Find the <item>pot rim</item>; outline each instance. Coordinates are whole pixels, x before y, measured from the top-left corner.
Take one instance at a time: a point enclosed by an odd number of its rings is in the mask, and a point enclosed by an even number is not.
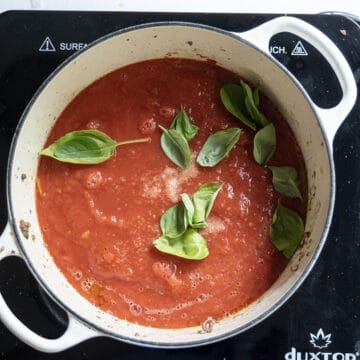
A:
[[[139,345],[154,348],[187,348],[210,344],[227,339],[248,330],[268,317],[281,307],[297,290],[310,273],[320,255],[329,231],[333,214],[335,199],[335,176],[334,163],[331,153],[332,147],[317,113],[314,108],[314,104],[310,97],[296,77],[281,63],[251,42],[241,38],[241,32],[235,33],[212,26],[192,22],[172,21],[161,21],[135,25],[109,33],[93,41],[84,48],[72,54],[53,70],[36,91],[22,113],[12,140],[8,159],[6,179],[6,191],[9,222],[14,232],[16,241],[24,261],[36,280],[51,298],[68,313],[83,323],[100,332],[99,336],[105,335],[130,344]],[[320,239],[312,257],[300,276],[289,290],[284,294],[264,312],[251,321],[235,329],[216,336],[206,336],[202,339],[189,342],[174,342],[170,343],[121,335],[88,320],[76,313],[61,300],[47,285],[38,274],[32,260],[27,254],[21,240],[21,232],[15,221],[16,217],[13,209],[11,195],[11,180],[13,169],[13,160],[19,137],[20,131],[27,118],[29,112],[39,96],[58,73],[79,56],[85,52],[103,42],[119,35],[142,29],[156,27],[165,27],[168,26],[190,27],[207,30],[231,37],[251,47],[260,53],[273,63],[273,65],[280,68],[301,92],[310,107],[322,133],[327,152],[330,169],[330,188],[329,205],[325,224]]]

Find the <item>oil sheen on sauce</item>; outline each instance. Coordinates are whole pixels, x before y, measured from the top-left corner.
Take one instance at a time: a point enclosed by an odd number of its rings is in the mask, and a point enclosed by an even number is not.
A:
[[[84,129],[99,129],[118,141],[150,136],[151,142],[118,147],[115,157],[99,165],[77,165],[61,163],[51,158],[42,158],[38,169],[37,210],[45,242],[56,264],[76,290],[93,304],[117,317],[148,326],[164,328],[180,328],[198,325],[210,317],[216,320],[240,310],[261,296],[274,282],[287,264],[287,260],[272,245],[269,235],[269,229],[278,199],[271,182],[271,171],[266,167],[257,165],[252,156],[252,144],[254,133],[225,110],[218,94],[223,83],[240,81],[237,76],[211,63],[177,59],[163,59],[137,63],[115,71],[98,80],[82,91],[67,107],[58,119],[47,141],[46,146],[69,131]],[[205,260],[186,260],[162,253],[153,247],[152,242],[161,235],[159,221],[163,212],[180,201],[180,193],[192,194],[201,184],[210,182],[223,183],[223,187],[218,196],[208,220],[208,228],[200,231],[207,241],[210,254]],[[286,122],[265,96],[261,95],[260,109],[276,127],[278,143],[271,165],[293,165],[300,175],[303,200],[288,200],[282,202],[305,217],[306,205],[306,180],[303,158],[293,135]],[[188,170],[181,170],[165,156],[160,146],[161,131],[158,124],[167,128],[182,105],[200,131],[191,143],[192,163]],[[229,127],[239,127],[243,129],[240,139],[227,158],[212,168],[201,168],[194,159],[210,133]]]

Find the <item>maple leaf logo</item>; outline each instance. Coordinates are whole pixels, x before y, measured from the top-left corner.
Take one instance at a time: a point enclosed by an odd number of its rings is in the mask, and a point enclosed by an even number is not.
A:
[[[332,343],[331,338],[331,334],[329,334],[325,335],[322,329],[320,328],[317,333],[316,335],[310,333],[310,343],[316,348],[320,349],[327,348],[329,344],[331,344]]]

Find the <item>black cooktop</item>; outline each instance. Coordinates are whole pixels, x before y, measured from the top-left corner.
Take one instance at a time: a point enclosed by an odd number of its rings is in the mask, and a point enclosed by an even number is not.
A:
[[[360,101],[355,106],[336,135],[334,143],[334,154],[337,180],[335,212],[330,232],[320,259],[307,279],[293,297],[279,310],[260,324],[242,334],[219,343],[191,349],[173,350],[148,349],[126,344],[107,338],[95,338],[59,354],[46,354],[33,350],[11,334],[4,326],[0,323],[0,359],[140,359],[217,359],[221,360],[242,359],[275,359],[302,360],[319,359],[352,360],[360,358],[360,283],[359,278],[360,266]],[[7,158],[12,137],[19,118],[27,103],[42,82],[54,68],[70,55],[98,37],[118,29],[147,22],[175,20],[202,23],[233,31],[245,31],[278,15],[236,14],[211,14],[60,12],[13,11],[0,14],[0,228],[4,227],[7,221],[5,182]],[[51,338],[60,337],[67,325],[67,315],[45,295],[19,258],[7,258],[0,263],[0,289],[7,302],[21,320],[39,334]],[[332,107],[339,101],[341,94],[337,79],[323,58],[306,42],[289,33],[282,33],[274,36],[269,44],[272,55],[280,60],[302,83],[316,103],[323,107]],[[302,19],[311,23],[327,34],[343,52],[354,72],[358,87],[360,82],[360,26],[351,18],[339,15],[301,15]]]

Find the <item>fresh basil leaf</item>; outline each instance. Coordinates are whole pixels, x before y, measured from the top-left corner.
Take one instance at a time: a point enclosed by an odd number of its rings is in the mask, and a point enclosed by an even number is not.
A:
[[[273,220],[270,229],[270,236],[273,243],[277,249],[283,253],[286,258],[290,259],[293,255],[298,247],[304,235],[304,224],[300,216],[294,211],[286,207],[279,203],[277,207],[273,216]]]
[[[212,167],[216,165],[228,155],[233,147],[238,142],[241,132],[241,128],[230,128],[223,130],[219,131],[209,136],[199,153],[197,159],[198,164],[204,167]]]
[[[178,132],[174,129],[170,129],[168,130],[160,125],[159,126],[163,132],[161,139],[161,146],[164,152],[170,160],[180,167],[187,170],[190,166],[191,160],[191,154],[189,145],[187,141],[182,134]]]
[[[98,130],[79,130],[77,131],[72,131],[61,137],[48,147],[44,149],[40,152],[40,155],[51,157],[61,162],[80,164],[97,164],[107,160],[114,155],[116,147],[122,145],[135,143],[148,142],[149,138],[140,139],[117,142],[113,140],[106,134]]]
[[[207,257],[209,253],[205,239],[195,230],[189,227],[180,237],[171,239],[166,237],[167,236],[162,236],[153,242],[154,245],[159,251],[176,256],[187,259],[195,260],[199,260],[203,259]]]
[[[187,194],[181,194],[182,201],[185,207],[186,211],[187,220],[189,225],[192,226],[192,221],[194,214],[195,211],[194,206],[191,199],[190,198]]]
[[[212,208],[217,195],[223,184],[208,184],[201,185],[194,194],[192,201],[187,194],[181,194],[182,203],[176,205],[167,210],[163,215],[160,221],[160,225],[163,233],[163,235],[152,243],[160,251],[173,255],[188,259],[204,259],[209,253],[205,240],[194,228],[203,228],[208,226],[205,222]]]
[[[187,216],[185,207],[183,203],[179,203],[165,211],[161,218],[160,222],[160,226],[164,236],[171,238],[176,238],[182,235],[186,231],[188,224]]]
[[[286,166],[279,167],[273,166],[269,166],[272,172],[272,182],[274,187],[277,192],[286,196],[293,198],[302,198],[300,191],[298,187],[298,175],[296,170],[294,167]]]
[[[197,133],[199,129],[197,126],[191,123],[189,118],[188,115],[183,108],[182,106],[180,112],[176,115],[171,125],[170,124],[170,129],[174,129],[178,132],[183,135],[186,140],[189,141],[193,139]]]
[[[253,155],[256,162],[261,165],[269,161],[273,155],[276,149],[276,134],[275,127],[270,123],[256,133],[254,138]]]
[[[241,121],[247,126],[255,131],[256,129],[256,125],[254,121],[247,115],[247,111],[244,102],[245,96],[243,88],[239,85],[235,84],[226,84],[221,87],[220,93],[220,97],[224,106],[230,113]]]
[[[209,183],[201,185],[193,195],[192,200],[194,207],[194,213],[191,226],[194,228],[207,228],[206,220],[209,215],[214,203],[217,196],[223,185],[224,184]]]
[[[240,80],[240,83],[245,95],[244,100],[245,107],[248,114],[250,115],[251,119],[263,127],[269,124],[269,123],[266,118],[260,111],[258,108],[259,102],[259,94],[257,90],[254,99],[254,94],[252,90],[248,84],[247,84],[242,80]]]
[[[258,107],[260,102],[259,93],[259,89],[258,91],[257,87],[253,93],[253,97],[255,105]]]

